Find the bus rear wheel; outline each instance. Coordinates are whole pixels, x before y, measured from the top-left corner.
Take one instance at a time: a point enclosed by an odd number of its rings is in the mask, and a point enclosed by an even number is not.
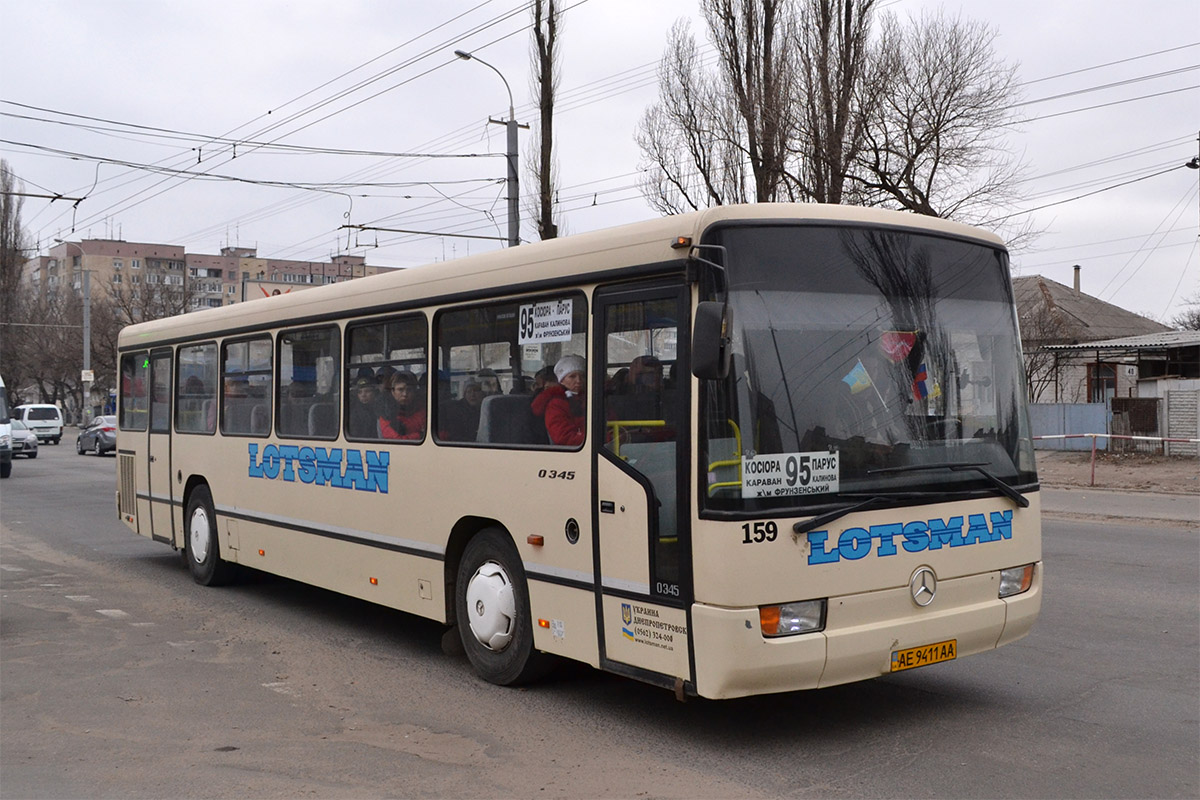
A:
[[[534,649],[528,590],[519,555],[508,534],[496,527],[479,532],[468,544],[458,570],[455,594],[457,625],[464,649],[476,673],[489,682],[499,685],[517,685],[535,680],[545,674],[551,664],[550,657]]]
[[[228,584],[235,576],[235,565],[220,559],[215,513],[210,492],[206,486],[198,486],[191,494],[187,506],[185,536],[185,557],[194,581],[207,587]]]

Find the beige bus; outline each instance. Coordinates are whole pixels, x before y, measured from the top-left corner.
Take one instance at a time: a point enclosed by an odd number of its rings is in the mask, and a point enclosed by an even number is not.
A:
[[[559,656],[692,695],[720,698],[833,686],[987,651],[1026,635],[1040,611],[1042,574],[1038,489],[1007,254],[997,237],[961,225],[914,215],[839,206],[773,204],[729,206],[560,239],[127,327],[121,334],[117,511],[135,532],[181,550],[196,582],[227,583],[246,567],[273,573],[455,626],[475,672],[497,685],[528,682]]]

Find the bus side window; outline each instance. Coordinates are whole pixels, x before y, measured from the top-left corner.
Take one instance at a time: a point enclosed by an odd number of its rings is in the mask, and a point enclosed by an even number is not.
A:
[[[337,404],[340,397],[339,383],[341,372],[339,364],[341,337],[336,325],[312,329],[284,331],[279,336],[278,410],[276,427],[279,436],[332,439],[337,437],[339,428]],[[317,407],[323,407],[325,411],[314,413]]]
[[[144,352],[128,353],[121,357],[121,385],[120,430],[146,431],[148,417],[148,353]]]
[[[434,320],[434,345],[437,356],[435,437],[437,441],[476,445],[550,445],[544,418],[537,413],[534,376],[566,355],[587,356],[587,302],[578,291],[565,295],[506,301],[441,311]]]
[[[428,401],[427,326],[425,315],[417,314],[399,318],[352,325],[347,328],[347,360],[343,375],[345,417],[344,430],[347,438],[362,440],[384,440],[382,422],[389,420],[396,423],[397,409],[388,385],[389,376],[398,373],[407,373],[416,377],[420,398],[414,402],[414,407],[427,408]],[[389,439],[387,441],[416,443],[421,440]],[[318,410],[311,412],[315,419],[328,412]]]
[[[270,434],[270,415],[272,388],[272,343],[270,337],[258,337],[251,339],[224,343],[222,347],[222,381],[223,391],[220,414],[222,434],[263,436]],[[255,412],[256,407],[263,409]]]
[[[215,342],[201,345],[180,347],[178,357],[178,369],[176,375],[175,416],[175,428],[177,432],[212,434],[216,428],[216,406],[218,363],[217,347]]]

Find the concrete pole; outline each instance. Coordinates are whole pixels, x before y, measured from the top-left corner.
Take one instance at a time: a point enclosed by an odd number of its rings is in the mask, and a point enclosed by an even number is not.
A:
[[[514,247],[520,244],[518,156],[518,124],[515,118],[515,112],[512,92],[507,80],[497,67],[470,53],[455,49],[454,54],[462,60],[474,60],[494,71],[501,79],[504,84],[510,100],[509,117],[506,123],[508,172],[507,176],[508,200],[508,247]],[[494,119],[489,122],[499,122]]]
[[[520,245],[519,192],[518,161],[518,124],[515,118],[512,107],[510,105],[510,116],[506,124],[507,133],[508,191],[508,247],[514,247]]]

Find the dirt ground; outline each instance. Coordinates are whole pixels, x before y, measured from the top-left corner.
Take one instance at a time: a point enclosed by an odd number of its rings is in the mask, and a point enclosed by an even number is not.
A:
[[[1094,487],[1112,489],[1185,494],[1200,494],[1200,459],[1193,457],[1173,457],[1134,453],[1108,453],[1100,451],[1096,455]],[[1091,452],[1038,450],[1036,455],[1039,478],[1043,485],[1058,488],[1088,487],[1091,479]]]

